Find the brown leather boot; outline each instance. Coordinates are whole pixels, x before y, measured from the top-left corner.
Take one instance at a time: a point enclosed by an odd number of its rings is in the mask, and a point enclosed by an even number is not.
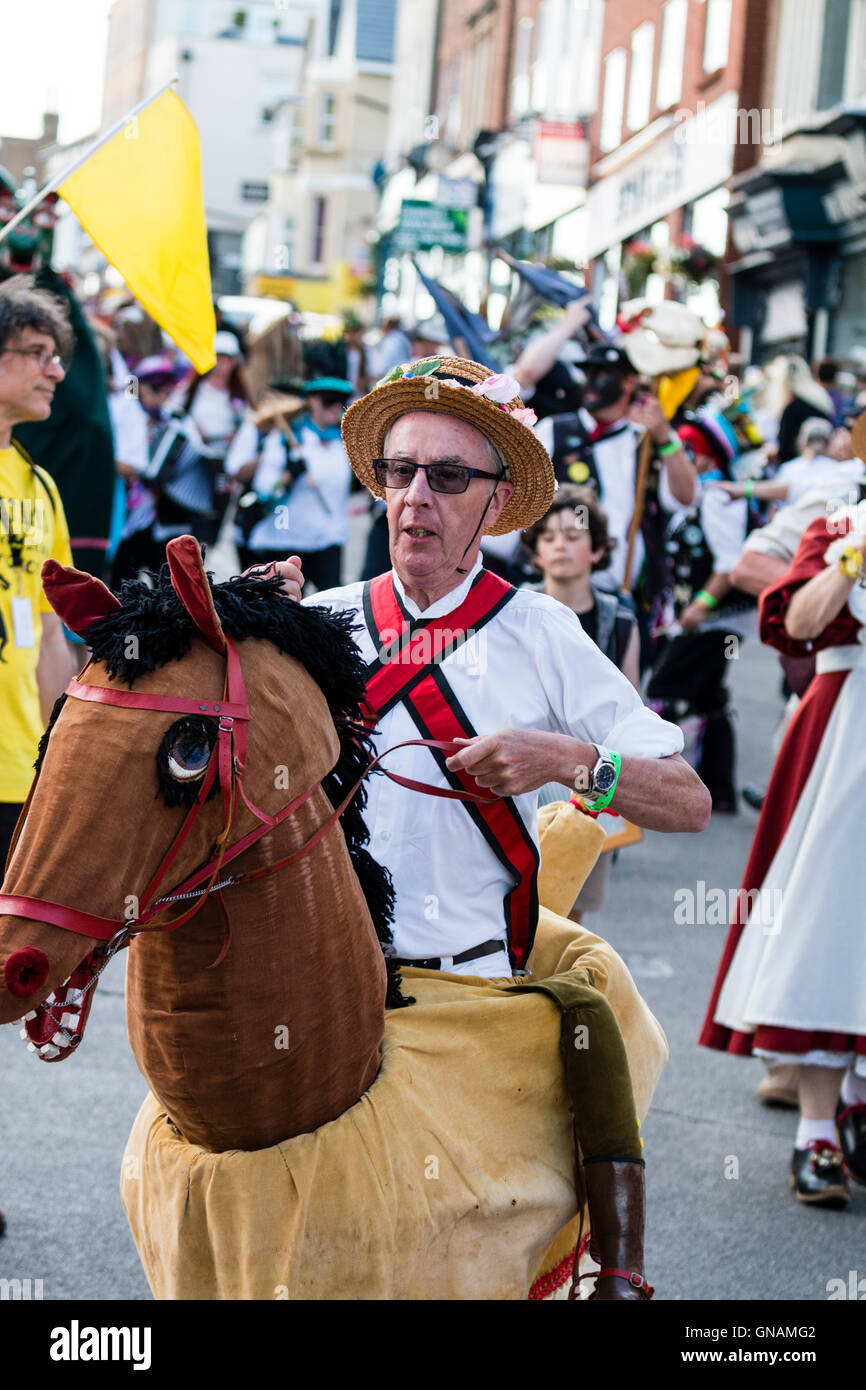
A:
[[[600,1160],[586,1162],[583,1169],[591,1232],[590,1251],[601,1266],[591,1299],[609,1301],[642,1301],[650,1298],[654,1291],[643,1276],[643,1251],[645,1206],[643,1165],[637,1162]]]

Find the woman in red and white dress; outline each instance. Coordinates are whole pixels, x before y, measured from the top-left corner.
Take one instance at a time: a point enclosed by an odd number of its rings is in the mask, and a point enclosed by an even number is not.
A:
[[[790,570],[761,595],[761,639],[791,657],[816,653],[817,672],[788,729],[775,763],[701,1037],[702,1045],[733,1053],[800,1065],[800,1115],[790,1181],[798,1201],[843,1207],[849,1199],[848,1176],[866,1185],[866,963],[864,959],[862,874],[866,801],[866,746],[863,741],[866,693],[866,500],[814,521],[805,531]]]

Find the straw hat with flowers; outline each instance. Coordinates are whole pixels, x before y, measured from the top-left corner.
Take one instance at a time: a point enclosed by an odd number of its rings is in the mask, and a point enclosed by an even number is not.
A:
[[[491,374],[489,368],[467,359],[444,356],[424,359],[415,364],[394,368],[374,389],[349,407],[342,420],[342,434],[351,465],[358,479],[376,496],[384,499],[387,495],[376,479],[372,461],[383,456],[386,431],[398,416],[411,411],[427,410],[459,417],[478,429],[494,443],[504,458],[513,493],[494,526],[486,528],[488,534],[498,535],[526,527],[544,515],[551,505],[556,485],[550,456],[531,429],[536,414],[522,405],[517,380],[505,374]]]

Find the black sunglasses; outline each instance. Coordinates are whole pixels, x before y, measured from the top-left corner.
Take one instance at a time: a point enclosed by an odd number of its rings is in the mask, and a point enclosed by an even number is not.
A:
[[[373,459],[373,466],[377,482],[384,488],[405,489],[410,485],[419,467],[424,471],[431,491],[445,494],[460,494],[466,491],[471,479],[477,477],[501,480],[505,473],[494,474],[463,465],[447,463],[437,463],[426,465],[399,459]]]

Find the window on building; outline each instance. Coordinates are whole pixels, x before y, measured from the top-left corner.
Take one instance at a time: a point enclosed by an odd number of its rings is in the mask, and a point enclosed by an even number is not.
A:
[[[820,111],[840,104],[845,97],[845,78],[851,11],[851,0],[825,0],[824,21],[816,106]]]
[[[547,51],[551,14],[551,0],[540,0],[535,20],[535,46],[531,77],[531,109],[536,112],[543,112],[546,106],[549,78],[548,55]]]
[[[489,108],[488,97],[488,87],[491,67],[492,35],[488,32],[479,37],[472,49],[469,67],[469,88],[465,105],[468,127],[465,135],[471,140],[478,131],[487,127],[490,123],[487,117]]]
[[[333,147],[335,142],[336,120],[336,98],[334,94],[322,92],[319,98],[318,144],[323,147]]]
[[[728,62],[732,0],[705,0],[705,29],[703,63],[704,72],[714,72],[724,67]]]
[[[326,214],[326,199],[320,195],[313,199],[313,213],[311,251],[311,262],[314,266],[323,264],[325,252]]]
[[[284,264],[276,268],[288,271],[294,268],[295,252],[295,225],[293,220],[287,218],[284,223],[283,236],[280,244],[281,258]]]
[[[285,74],[274,74],[262,73],[259,78],[259,121],[261,125],[267,125],[271,123],[279,107],[291,94],[291,81]]]
[[[663,9],[663,14],[657,88],[657,105],[661,110],[678,103],[681,98],[688,5],[688,0],[668,0]]]
[[[624,48],[618,48],[608,54],[604,61],[604,81],[600,137],[600,146],[603,151],[613,150],[621,143],[624,100],[625,96],[626,52]]]
[[[462,54],[458,53],[443,69],[440,82],[440,96],[438,104],[443,138],[454,145],[459,139],[462,115],[461,89],[462,85]]]
[[[648,122],[650,109],[655,27],[653,21],[645,21],[634,30],[631,37],[631,65],[626,119],[628,128],[633,131],[641,130]]]
[[[342,0],[330,0],[328,16],[327,49],[328,56],[334,55],[336,48],[341,6]]]
[[[530,62],[533,28],[533,19],[523,17],[518,24],[515,45],[514,72],[512,87],[512,113],[515,118],[521,118],[530,108]]]
[[[208,34],[208,24],[207,5],[202,3],[202,0],[183,0],[180,13],[178,33],[185,37],[202,37]]]

